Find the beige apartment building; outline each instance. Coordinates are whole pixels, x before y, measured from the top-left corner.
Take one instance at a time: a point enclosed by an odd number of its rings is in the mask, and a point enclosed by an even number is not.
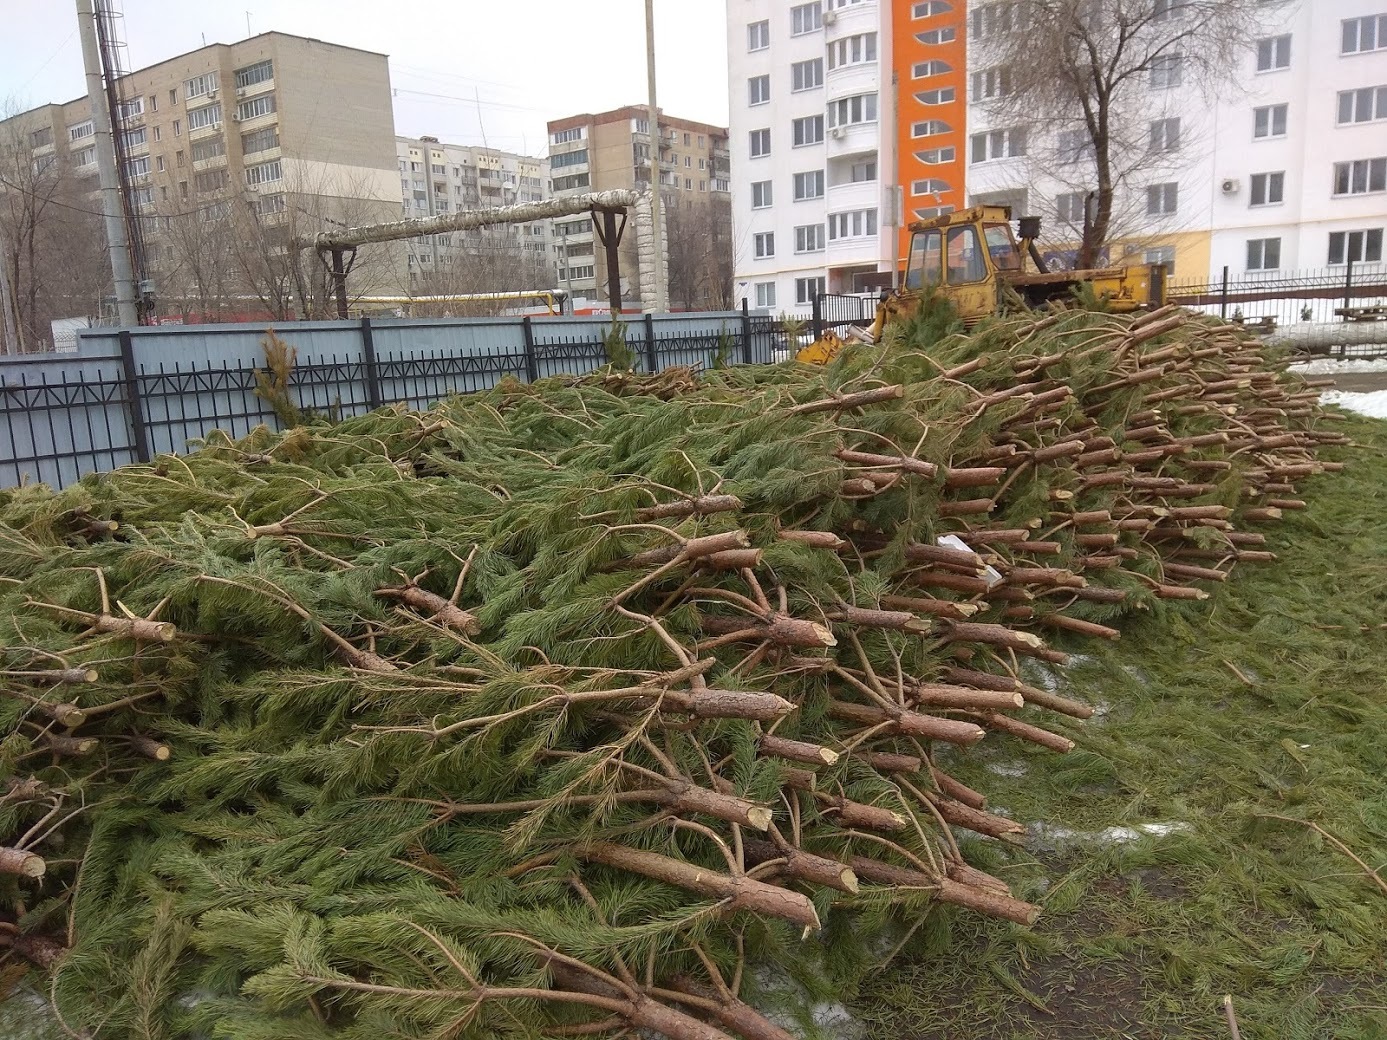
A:
[[[721,305],[731,294],[731,236],[730,173],[727,128],[659,113],[656,140],[669,260],[670,305],[682,309]],[[652,179],[652,146],[647,107],[629,106],[602,113],[576,115],[548,122],[549,160],[552,191],[555,196],[619,189],[649,190]],[[554,248],[558,259],[558,286],[578,297],[607,300],[608,277],[604,250],[589,217],[572,217],[553,223]],[[621,241],[620,260],[623,302],[638,305],[641,291],[634,229],[629,226]]]
[[[420,218],[541,201],[549,197],[549,160],[489,148],[443,143],[435,137],[396,138],[402,217]],[[556,288],[549,221],[538,221],[410,239],[406,261],[409,294],[476,294]]]
[[[333,225],[396,219],[400,206],[390,81],[386,55],[270,31],[233,44],[214,44],[127,74],[119,80],[118,155],[129,177],[131,201],[144,239],[146,267],[160,316],[221,317],[237,312],[278,311],[302,294],[303,282],[322,282],[311,253],[293,265],[285,240]],[[66,103],[45,105],[0,123],[0,138],[25,142],[32,152],[35,172],[60,174],[77,196],[97,200],[95,131],[87,97]],[[382,246],[375,255],[360,257],[353,278],[353,293],[379,291],[401,280],[395,251]]]

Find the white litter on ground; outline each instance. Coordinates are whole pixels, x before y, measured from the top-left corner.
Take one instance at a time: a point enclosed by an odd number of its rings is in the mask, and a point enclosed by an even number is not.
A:
[[[1321,395],[1321,404],[1336,405],[1350,411],[1374,418],[1387,418],[1387,390],[1369,392],[1327,391]]]
[[[1304,375],[1341,374],[1387,372],[1387,356],[1376,358],[1316,358],[1309,361],[1293,363],[1287,369],[1294,373]]]

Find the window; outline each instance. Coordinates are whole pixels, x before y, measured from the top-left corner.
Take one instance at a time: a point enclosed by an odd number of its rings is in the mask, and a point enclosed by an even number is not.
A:
[[[1387,13],[1342,20],[1342,54],[1362,53],[1387,48]]]
[[[1274,37],[1257,40],[1257,72],[1265,72],[1288,68],[1290,65],[1291,35],[1282,35]]]
[[[692,169],[692,160],[691,156],[686,155],[683,159],[683,164],[686,169]]]
[[[1144,263],[1149,264],[1159,264],[1164,266],[1166,276],[1171,278],[1175,273],[1175,265],[1176,251],[1174,246],[1163,246],[1146,249],[1144,253]]]
[[[730,180],[726,178],[714,178],[712,190],[718,192],[730,192]]]
[[[124,147],[128,150],[144,147],[147,143],[147,132],[145,127],[140,127],[133,130],[124,131],[122,135]]]
[[[800,305],[811,305],[817,297],[826,293],[826,280],[824,276],[800,278],[795,279],[796,303]]]
[[[277,127],[271,126],[242,136],[242,153],[248,155],[279,147],[280,139]]]
[[[821,57],[792,64],[792,91],[803,91],[817,88],[823,86],[824,62]]]
[[[920,79],[949,73],[954,69],[949,63],[939,60],[932,60],[915,64],[912,68],[912,78]]]
[[[752,208],[756,209],[763,208],[770,208],[773,204],[773,188],[770,180],[755,182],[751,183]]]
[[[282,180],[282,166],[279,160],[259,165],[247,167],[245,171],[246,183],[251,186],[272,182],[276,182]]]
[[[956,161],[956,149],[952,146],[943,148],[933,149],[917,152],[916,157],[923,163],[927,165],[938,165],[951,163]]]
[[[582,140],[584,136],[585,128],[581,126],[555,132],[550,135],[551,144],[562,144]],[[647,129],[641,129],[637,132],[647,132]]]
[[[769,21],[764,20],[747,24],[747,48],[749,52],[767,49],[770,42]]]
[[[992,3],[972,8],[970,12],[970,35],[975,40],[981,40],[1000,33],[1007,33],[1015,29],[1025,29],[1028,23],[1027,11],[1024,5],[1013,0],[1004,0],[1004,2]]]
[[[924,2],[918,2],[913,5],[911,18],[917,20],[948,13],[952,11],[952,5],[944,0],[924,0]]]
[[[173,132],[175,137],[181,136],[181,120],[175,119],[172,123]]]
[[[763,232],[753,235],[755,258],[759,259],[775,257],[774,232]]]
[[[239,121],[245,121],[276,112],[276,101],[274,93],[269,93],[237,104],[234,117]]]
[[[209,94],[217,88],[218,82],[218,74],[213,72],[196,77],[185,82],[184,94],[187,101]]]
[[[952,187],[948,182],[941,179],[932,178],[913,181],[911,188],[912,196],[917,197],[943,194],[951,191]]]
[[[1153,153],[1166,153],[1178,151],[1180,147],[1181,125],[1181,119],[1177,117],[1151,121],[1150,126],[1150,141],[1149,150]]]
[[[1347,232],[1334,232],[1329,235],[1329,249],[1328,264],[1333,265],[1342,265],[1350,262],[1381,262],[1383,257],[1384,228],[1377,228]]]
[[[287,205],[285,195],[277,194],[263,197],[252,202],[252,209],[258,215],[263,216],[285,211]]]
[[[986,268],[982,250],[979,245],[976,227],[969,225],[949,229],[945,249],[948,282],[953,284],[982,281],[986,276]]]
[[[1374,158],[1334,164],[1334,195],[1340,195],[1374,193],[1387,190],[1387,158]]]
[[[153,139],[156,143],[161,141],[161,127],[157,125],[153,127]]]
[[[917,41],[926,45],[936,45],[948,43],[955,41],[957,37],[956,30],[952,27],[944,27],[916,34]]]
[[[194,178],[194,188],[199,193],[207,193],[219,191],[225,189],[229,183],[229,173],[225,168],[196,174]]]
[[[1178,182],[1167,182],[1148,186],[1147,191],[1147,215],[1168,215],[1176,213],[1178,208]]]
[[[89,120],[68,129],[69,138],[70,142],[75,142],[94,135],[95,131],[93,121]]]
[[[30,135],[30,145],[34,149],[51,146],[54,140],[52,127],[44,127],[34,131]]]
[[[1251,178],[1251,206],[1262,206],[1279,204],[1284,201],[1284,193],[1285,175],[1284,171],[1280,172],[1254,174]]]
[[[434,176],[442,176],[446,175],[446,165],[434,163],[436,164],[431,164],[431,171]]]
[[[551,155],[551,168],[560,169],[571,166],[585,164],[589,161],[589,153],[587,148]]]
[[[1180,85],[1182,81],[1183,61],[1183,56],[1178,54],[1172,54],[1159,56],[1153,59],[1150,65],[1150,86],[1152,90],[1171,89]]]
[[[1082,226],[1085,220],[1086,194],[1078,191],[1059,195],[1056,201],[1056,214],[1059,221],[1076,226]]]
[[[829,103],[827,115],[828,126],[833,127],[875,122],[877,118],[877,93],[870,93],[843,98]]]
[[[823,169],[794,174],[794,192],[793,196],[795,201],[802,201],[810,199],[823,198],[825,190],[825,177]]]
[[[176,153],[176,160],[175,165],[180,168],[184,166],[184,151],[178,150]]]
[[[767,128],[749,131],[750,157],[761,157],[769,155],[771,150],[771,131]]]
[[[1338,113],[1337,120],[1340,125],[1387,119],[1387,86],[1377,86],[1340,92],[1338,96]]]
[[[816,115],[792,120],[792,134],[793,146],[797,147],[822,143],[824,139],[824,115]]]
[[[922,138],[951,132],[951,125],[941,120],[927,120],[912,124],[912,138]]]
[[[236,71],[234,75],[235,87],[242,88],[251,86],[273,79],[273,61],[265,60]]]
[[[120,102],[118,106],[118,119],[123,122],[144,114],[144,97],[137,97],[129,100]]]
[[[919,220],[926,220],[941,216],[944,216],[955,212],[955,207],[950,205],[922,208],[914,210],[915,217]]]
[[[194,163],[221,156],[226,155],[225,139],[219,135],[194,141],[191,148],[191,156]]]
[[[187,200],[189,196],[188,186],[188,182],[184,181],[180,181],[179,184],[180,196],[183,200]]]
[[[219,103],[190,111],[188,115],[188,127],[190,131],[220,123],[222,119],[222,109]]]
[[[1154,0],[1151,22],[1156,23],[1164,22],[1184,16],[1186,10],[1187,0]]]
[[[828,237],[830,241],[871,236],[876,236],[878,228],[878,211],[874,208],[834,214],[828,216]]]
[[[1004,67],[996,67],[977,72],[972,75],[972,101],[978,101],[1004,97],[1011,93],[1011,70]]]
[[[759,308],[774,308],[776,304],[776,284],[772,282],[759,282],[754,285],[756,305]]]
[[[1259,139],[1285,136],[1287,132],[1288,104],[1278,104],[1254,108],[1254,138]]]
[[[1062,130],[1057,137],[1057,153],[1060,162],[1072,163],[1094,158],[1095,149],[1092,137],[1086,128]]]
[[[556,178],[551,181],[552,191],[564,191],[579,188],[585,188],[590,186],[590,173],[579,173]]]
[[[829,43],[827,49],[829,70],[841,67],[877,61],[877,49],[878,35],[874,32],[846,37]]]
[[[72,160],[75,166],[80,167],[94,164],[96,161],[96,150],[94,146],[90,146],[76,150],[72,152]]]
[[[854,162],[850,168],[849,183],[858,183],[875,182],[877,178],[877,163],[875,159]]]
[[[817,2],[797,5],[791,9],[791,34],[795,36],[806,34],[820,29],[822,24],[821,13],[821,5]]]
[[[770,99],[770,78],[768,74],[748,78],[748,103],[753,106],[768,103]]]
[[[1027,152],[1027,130],[1020,127],[972,135],[971,141],[971,162],[975,164],[1005,158],[1025,156]]]
[[[795,250],[797,254],[823,251],[825,247],[825,227],[822,223],[795,227],[794,231],[795,239]]]
[[[1274,238],[1254,239],[1247,241],[1247,271],[1263,271],[1276,270],[1280,269],[1281,240],[1278,236]]]
[[[135,205],[140,208],[151,206],[153,202],[153,190],[151,186],[144,186],[133,189],[132,194],[132,199]]]
[[[947,87],[916,93],[915,98],[921,105],[932,106],[950,103],[956,99],[956,91],[954,87]]]

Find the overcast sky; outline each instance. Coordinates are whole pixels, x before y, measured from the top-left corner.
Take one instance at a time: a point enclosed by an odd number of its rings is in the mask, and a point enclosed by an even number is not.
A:
[[[541,155],[546,150],[545,123],[552,118],[646,102],[643,0],[240,0],[116,0],[123,4],[130,68],[140,68],[213,42],[231,43],[256,33],[277,30],[389,54],[397,134],[432,134],[449,143],[480,144]],[[85,93],[74,0],[0,0],[0,108],[28,108],[51,101],[67,101]],[[655,0],[660,107],[670,114],[726,126],[728,116],[724,0]]]

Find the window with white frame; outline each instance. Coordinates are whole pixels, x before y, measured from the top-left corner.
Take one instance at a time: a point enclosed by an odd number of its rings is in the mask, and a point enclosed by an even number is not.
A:
[[[1181,119],[1176,117],[1151,121],[1149,129],[1149,152],[1154,153],[1167,153],[1179,151],[1181,143]]]
[[[132,198],[135,205],[140,208],[150,207],[153,203],[153,190],[152,186],[135,187],[132,191]]]
[[[878,212],[876,208],[867,209],[830,214],[828,218],[828,235],[829,241],[876,236],[878,229]]]
[[[222,122],[222,107],[220,102],[197,109],[188,112],[188,128],[191,131]]]
[[[751,183],[752,209],[770,208],[773,204],[773,186],[770,180],[756,181]]]
[[[918,42],[925,45],[937,45],[954,42],[957,38],[956,28],[951,27],[943,27],[918,33],[914,36]]]
[[[913,123],[911,131],[913,138],[923,138],[952,132],[950,124],[942,120],[928,120]]]
[[[1329,236],[1328,264],[1333,265],[1343,265],[1349,262],[1359,263],[1368,262],[1374,263],[1383,261],[1384,228],[1376,228],[1351,231],[1332,232]]]
[[[855,162],[849,167],[849,183],[857,183],[876,182],[878,175],[878,162],[874,158]]]
[[[798,92],[818,88],[823,85],[824,63],[823,58],[816,58],[794,63],[791,67],[792,77],[792,92]]]
[[[1341,24],[1342,35],[1341,53],[1345,55],[1387,49],[1387,13],[1344,19]]]
[[[1164,265],[1167,278],[1173,276],[1175,272],[1176,251],[1174,246],[1160,246],[1146,249],[1144,253],[1144,263],[1149,264]]]
[[[1026,6],[1014,0],[1004,0],[974,7],[969,11],[970,35],[973,40],[982,40],[1018,29],[1026,28],[1029,20]]]
[[[916,157],[923,163],[927,165],[938,165],[951,163],[956,161],[956,147],[951,146],[926,150],[916,153]]]
[[[911,187],[911,194],[915,197],[941,195],[952,191],[952,186],[946,181],[936,178],[913,180]]]
[[[914,21],[949,13],[953,10],[953,5],[945,0],[924,0],[913,4],[911,16]]]
[[[794,174],[793,180],[794,186],[793,197],[795,201],[801,201],[822,198],[825,192],[825,178],[823,170],[814,170]]]
[[[1342,162],[1334,164],[1334,176],[1333,193],[1337,196],[1356,194],[1366,194],[1387,191],[1387,157],[1375,158]]]
[[[126,175],[131,178],[138,178],[148,176],[150,168],[150,160],[148,156],[142,156],[128,161],[125,165]]]
[[[827,111],[827,123],[830,128],[834,127],[877,122],[877,93],[869,93],[842,98],[829,103]]]
[[[253,186],[282,180],[282,165],[279,159],[268,163],[247,167],[245,171],[247,185]]]
[[[78,167],[82,167],[94,164],[96,161],[96,150],[93,145],[72,151],[72,160],[74,165]]]
[[[917,220],[926,220],[950,214],[955,212],[955,207],[951,205],[942,205],[942,206],[918,208],[913,211]]]
[[[1250,206],[1266,206],[1284,203],[1285,171],[1274,172],[1252,174],[1251,181]]]
[[[1387,86],[1374,86],[1338,92],[1337,120],[1340,125],[1369,122],[1387,119]]]
[[[554,144],[563,144],[578,141],[583,139],[585,135],[585,127],[580,126],[554,132],[550,136],[550,141]]]
[[[776,282],[759,282],[754,284],[755,304],[758,308],[774,308],[776,304]]]
[[[122,135],[124,147],[129,150],[145,147],[147,144],[148,135],[145,127],[140,127],[132,130],[124,131]]]
[[[280,146],[279,129],[273,125],[241,136],[242,138],[242,153],[248,155],[263,152]]]
[[[1284,137],[1287,133],[1288,117],[1288,103],[1254,107],[1254,138],[1259,139]]]
[[[912,78],[920,79],[947,74],[953,71],[953,66],[947,62],[935,59],[929,61],[917,63],[912,66]]]
[[[118,120],[127,121],[143,114],[144,110],[144,97],[137,97],[118,103]]]
[[[976,164],[1000,159],[1025,156],[1027,152],[1027,130],[1023,126],[971,135],[971,163]]]
[[[748,78],[748,103],[752,106],[768,103],[770,99],[770,78],[768,74]]]
[[[815,115],[792,120],[792,143],[794,147],[798,147],[822,143],[824,139],[824,115]]]
[[[68,128],[69,139],[71,143],[95,135],[94,123],[91,119],[84,122]]]
[[[1281,263],[1281,237],[1276,237],[1263,238],[1247,240],[1247,263],[1246,270],[1251,271],[1264,271],[1279,270]]]
[[[1062,163],[1074,163],[1093,158],[1096,153],[1092,137],[1086,128],[1072,128],[1059,131],[1057,138],[1057,158]]]
[[[1154,0],[1151,21],[1157,23],[1169,21],[1183,16],[1187,10],[1188,0]]]
[[[1011,93],[1011,72],[1009,68],[999,66],[975,72],[971,78],[972,98],[975,102],[1000,98],[1007,96]]]
[[[769,155],[771,150],[771,133],[769,127],[750,131],[749,136],[749,153],[752,158],[761,157]]]
[[[1086,198],[1086,193],[1080,192],[1067,192],[1059,195],[1056,200],[1056,214],[1059,221],[1076,226],[1082,226],[1085,218]]]
[[[586,164],[589,160],[589,152],[587,148],[583,148],[567,152],[550,155],[551,168],[561,169],[571,166]]]
[[[801,305],[811,305],[816,297],[826,293],[826,278],[822,276],[814,276],[795,279],[796,295],[796,304]]]
[[[1152,216],[1167,215],[1175,214],[1178,210],[1179,182],[1164,182],[1147,186],[1147,214]]]
[[[794,229],[795,243],[795,253],[800,254],[805,253],[820,252],[825,249],[825,226],[821,223],[808,225],[798,226]]]
[[[1149,83],[1152,90],[1172,89],[1180,85],[1183,78],[1183,55],[1179,54],[1159,55],[1151,61],[1149,68]]]
[[[235,111],[235,116],[238,121],[244,121],[274,113],[276,109],[275,93],[268,93],[258,97],[239,103]]]
[[[951,103],[956,99],[956,91],[954,87],[945,87],[916,93],[914,98],[921,104],[927,106],[933,106]]]
[[[190,100],[206,95],[217,88],[218,82],[218,73],[210,72],[185,81],[185,99]]]
[[[1291,47],[1292,37],[1289,34],[1259,39],[1256,44],[1258,72],[1266,72],[1289,68],[1291,63]]]
[[[760,259],[775,257],[775,243],[774,232],[761,232],[753,235],[754,253],[755,258]]]
[[[216,170],[200,172],[194,175],[194,188],[199,193],[207,193],[221,191],[229,186],[229,173],[227,169],[222,168]]]
[[[842,67],[873,62],[877,61],[878,51],[878,35],[875,31],[846,37],[829,43],[827,49],[828,66],[830,70]]]
[[[822,26],[822,10],[820,2],[812,2],[791,7],[791,35],[795,36],[802,35],[819,30]]]
[[[751,52],[767,49],[770,44],[770,36],[769,21],[763,20],[747,24],[747,50]]]
[[[191,150],[191,157],[194,163],[226,155],[226,143],[224,137],[219,135],[201,139],[192,143]]]
[[[268,81],[273,78],[273,62],[268,59],[235,71],[234,76],[235,87],[244,88]]]

